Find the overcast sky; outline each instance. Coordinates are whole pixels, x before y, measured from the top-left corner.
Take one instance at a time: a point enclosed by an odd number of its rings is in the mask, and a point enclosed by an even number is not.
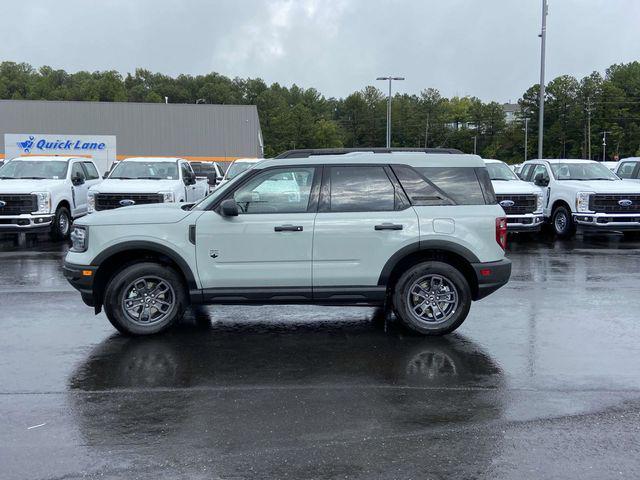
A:
[[[119,0],[2,0],[3,26],[0,30],[0,60],[25,61],[37,67],[46,65],[71,71],[116,69],[124,74],[140,67],[172,75],[217,72],[233,77],[260,77],[269,82],[318,88],[325,96],[344,96],[374,82],[377,75],[404,75],[407,81],[396,83],[399,91],[417,93],[428,86],[439,89],[444,95],[475,95],[485,100],[516,101],[528,87],[537,82],[539,73],[541,0]],[[640,60],[640,0],[549,0],[547,64],[548,79],[563,74],[582,76],[616,63]]]

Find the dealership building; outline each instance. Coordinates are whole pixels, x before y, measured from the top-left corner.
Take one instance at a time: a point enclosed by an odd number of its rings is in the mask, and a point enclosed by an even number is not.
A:
[[[0,157],[8,159],[26,155],[79,155],[93,158],[102,171],[106,171],[113,161],[133,156],[181,157],[189,160],[229,162],[242,157],[263,157],[263,142],[256,105],[172,104],[104,102],[37,101],[25,100],[0,100]]]

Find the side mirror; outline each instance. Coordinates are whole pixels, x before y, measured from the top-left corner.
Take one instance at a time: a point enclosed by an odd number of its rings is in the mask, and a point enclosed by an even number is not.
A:
[[[548,186],[549,182],[549,180],[545,178],[543,174],[542,173],[538,173],[535,177],[534,179],[534,183],[535,185],[543,187]]]
[[[85,182],[84,178],[79,174],[77,174],[73,176],[71,180],[73,185],[76,186],[78,186],[84,184]]]
[[[232,199],[227,199],[220,203],[220,212],[222,216],[228,217],[239,216],[239,211],[237,203]]]
[[[102,175],[102,179],[107,179],[109,175],[110,172],[107,172]]]
[[[218,178],[215,173],[208,173],[207,176],[207,181],[210,186],[216,186],[218,182]]]

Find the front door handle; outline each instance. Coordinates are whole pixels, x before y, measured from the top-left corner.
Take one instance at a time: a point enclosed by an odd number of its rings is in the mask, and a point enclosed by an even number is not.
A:
[[[401,230],[403,229],[403,225],[399,224],[385,223],[379,225],[375,225],[374,229],[377,231],[386,230]]]
[[[299,232],[303,231],[303,226],[286,225],[282,225],[280,226],[275,226],[274,229],[275,232],[283,232],[288,231],[295,232]]]

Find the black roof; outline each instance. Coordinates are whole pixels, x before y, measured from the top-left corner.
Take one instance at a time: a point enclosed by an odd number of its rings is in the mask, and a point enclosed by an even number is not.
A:
[[[306,158],[310,156],[327,155],[340,155],[355,152],[386,153],[397,152],[420,152],[432,154],[462,154],[463,152],[457,149],[449,148],[395,148],[373,147],[361,147],[359,148],[337,148],[315,149],[299,149],[286,151],[275,157],[276,159],[291,158]]]

